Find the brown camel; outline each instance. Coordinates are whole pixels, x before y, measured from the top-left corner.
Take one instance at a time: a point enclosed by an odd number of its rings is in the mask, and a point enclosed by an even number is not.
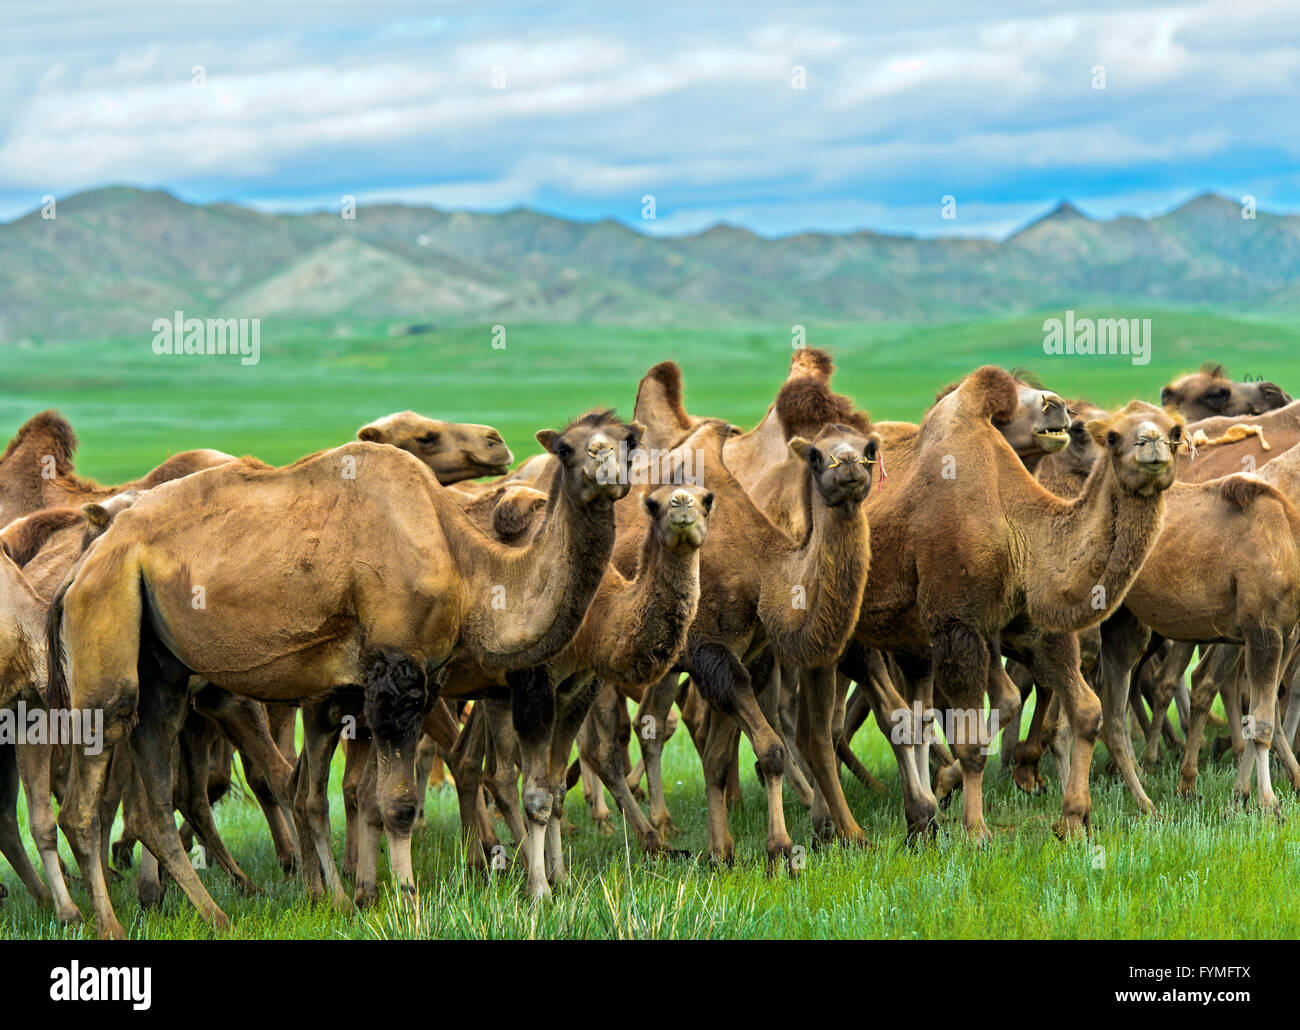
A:
[[[731,862],[735,848],[727,825],[725,793],[741,730],[749,737],[763,774],[768,806],[769,830],[766,845],[769,873],[792,854],[793,844],[786,830],[781,797],[785,747],[758,701],[756,686],[745,663],[757,657],[766,642],[776,660],[814,669],[835,663],[851,629],[871,553],[859,498],[867,468],[845,460],[830,468],[830,457],[810,444],[802,457],[810,471],[811,531],[803,541],[792,540],[760,511],[725,462],[724,449],[733,436],[728,424],[706,422],[674,450],[674,469],[689,456],[694,468],[702,467],[706,486],[718,496],[718,509],[710,524],[711,545],[701,553],[701,598],[682,664],[709,707],[701,737],[709,816],[708,851],[713,858]],[[779,423],[786,411],[791,425],[808,400],[806,376],[784,385],[773,407]],[[630,534],[620,533],[614,561],[622,569],[635,562]],[[772,700],[779,700],[779,681],[766,684]]]
[[[220,927],[229,924],[190,866],[171,819],[171,750],[185,712],[187,677],[194,673],[234,693],[274,700],[303,700],[306,741],[299,776],[299,831],[307,869],[325,877],[337,903],[347,903],[330,848],[324,789],[339,729],[350,710],[363,708],[378,751],[378,797],[395,881],[404,892],[415,890],[410,855],[415,745],[429,698],[426,682],[461,648],[488,667],[531,668],[563,651],[578,630],[613,548],[613,502],[628,491],[622,447],[635,446],[641,427],[595,411],[558,432],[543,430],[537,438],[564,466],[550,493],[546,523],[527,547],[506,549],[477,531],[422,462],[394,447],[357,441],[275,470],[248,459],[197,474],[153,492],[117,518],[51,607],[48,631],[55,651],[66,645],[67,663],[52,661],[48,696],[104,711],[108,744],[129,736],[132,758],[150,805],[141,838],[204,916]],[[100,828],[95,819],[107,771],[105,760],[75,753],[68,802],[60,815],[93,896],[101,936],[121,936],[100,865]],[[230,539],[241,540],[238,563],[228,560]]]
[[[1281,815],[1269,778],[1268,753],[1272,743],[1284,644],[1300,618],[1300,516],[1282,492],[1255,476],[1236,475],[1204,484],[1177,484],[1167,492],[1164,528],[1124,598],[1123,608],[1102,625],[1101,681],[1104,712],[1103,737],[1142,812],[1155,810],[1137,778],[1126,716],[1131,671],[1146,644],[1148,628],[1173,641],[1244,645],[1250,701],[1250,747],[1243,752],[1234,791],[1243,803],[1251,791],[1252,771],[1258,774],[1260,804]],[[1181,792],[1192,790],[1202,721],[1197,725],[1194,696],[1193,726],[1188,727]],[[1300,788],[1300,773],[1292,756],[1287,764]],[[1290,747],[1279,734],[1285,757]]]
[[[850,500],[859,505],[871,489],[880,454],[879,439],[862,416],[856,426],[833,424],[823,429],[811,443],[799,436],[789,443],[790,457],[768,468],[750,492],[756,504],[795,541],[805,542],[812,532],[814,517],[814,488],[819,476],[829,480],[842,467],[858,477]],[[798,751],[809,767],[817,786],[813,804],[813,825],[823,837],[833,833],[845,842],[864,843],[867,838],[851,814],[840,783],[836,744],[842,734],[847,693],[841,693],[835,661],[820,667],[782,666],[780,677],[783,690],[798,687],[796,735]],[[813,452],[824,455],[818,464],[810,461]]]
[[[113,487],[105,487],[76,475],[71,461],[79,442],[70,425],[57,411],[47,410],[32,417],[18,430],[0,457],[0,527],[16,518],[42,509],[76,507],[88,502],[101,501],[131,489],[146,490],[197,471],[233,461],[232,456],[213,450],[195,450],[176,454],[137,481]]]
[[[496,429],[490,426],[465,423],[452,423],[431,419],[410,410],[388,415],[359,429],[356,437],[363,441],[389,444],[407,451],[428,465],[441,484],[448,485],[485,476],[504,476],[513,460],[513,455]]]
[[[1189,423],[1218,416],[1258,415],[1290,404],[1293,399],[1274,383],[1259,381],[1239,382],[1228,379],[1222,365],[1207,362],[1198,372],[1182,376],[1161,389],[1161,405],[1181,414]]]
[[[973,373],[928,412],[911,461],[893,472],[900,480],[866,501],[875,555],[855,636],[863,645],[933,658],[934,691],[967,716],[957,722],[951,742],[963,777],[963,824],[970,835],[986,839],[981,786],[987,741],[980,740],[979,714],[993,674],[989,642],[997,635],[1044,685],[1060,695],[1074,734],[1073,762],[1057,829],[1064,835],[1088,826],[1090,803],[1087,782],[1093,745],[1100,727],[1101,706],[1080,675],[1076,632],[1100,621],[1118,606],[1160,529],[1164,492],[1173,480],[1173,452],[1182,442],[1183,420],[1136,401],[1111,418],[1090,424],[1089,431],[1106,452],[1078,498],[1068,502],[1047,492],[1031,476],[993,423],[1012,414],[1019,402],[1015,379],[1000,369],[986,366]],[[925,832],[933,825],[933,804],[914,790],[904,792],[909,832]]]
[[[1180,456],[1178,467],[1178,480],[1188,482],[1204,482],[1237,473],[1252,473],[1300,442],[1300,400],[1260,415],[1206,418],[1188,425],[1189,440],[1198,448],[1195,458],[1189,452]],[[1258,435],[1246,435],[1252,427],[1258,427]]]

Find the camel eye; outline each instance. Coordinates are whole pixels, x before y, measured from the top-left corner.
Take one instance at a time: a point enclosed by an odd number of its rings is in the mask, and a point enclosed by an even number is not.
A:
[[[439,435],[435,432],[430,432],[416,438],[416,442],[426,447],[434,445],[439,441]]]
[[[1107,433],[1107,441],[1108,445],[1113,446],[1117,445],[1120,441],[1119,434],[1112,430]]]

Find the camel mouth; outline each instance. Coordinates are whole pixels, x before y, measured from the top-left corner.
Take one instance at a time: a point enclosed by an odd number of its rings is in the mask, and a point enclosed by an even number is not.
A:
[[[1069,444],[1069,433],[1068,428],[1035,429],[1033,433],[1034,438],[1041,448],[1049,453],[1059,450]]]
[[[1137,465],[1143,472],[1152,477],[1160,476],[1169,470],[1171,463],[1168,459],[1158,459],[1153,461],[1138,461]]]

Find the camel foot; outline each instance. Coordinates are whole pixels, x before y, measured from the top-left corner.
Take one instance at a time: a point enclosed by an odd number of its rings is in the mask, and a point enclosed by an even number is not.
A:
[[[1022,792],[1034,796],[1044,793],[1046,788],[1039,771],[1037,763],[1021,762],[1012,767],[1011,774],[1013,782]]]
[[[980,848],[985,848],[989,846],[994,838],[982,818],[976,825],[964,827],[968,839],[973,846]]]
[[[100,940],[126,940],[126,932],[119,922],[115,918],[101,922],[97,929],[97,935]]]
[[[1072,815],[1064,815],[1053,824],[1053,830],[1059,840],[1065,841],[1089,835],[1091,830],[1089,813],[1082,816]]]
[[[682,831],[674,824],[669,816],[657,822],[651,819],[651,824],[663,839],[670,839],[679,836]]]
[[[164,893],[164,889],[160,883],[154,882],[138,888],[138,902],[141,908],[147,910],[158,907],[161,903]]]
[[[231,928],[231,923],[229,917],[219,908],[214,910],[212,917],[212,925],[214,930],[218,932],[228,932]]]
[[[797,879],[801,863],[795,862],[793,842],[787,838],[783,841],[769,842],[766,849],[768,858],[766,871],[769,878],[775,875],[783,864],[788,868],[790,879]]]
[[[242,895],[249,897],[256,897],[264,894],[266,892],[253,882],[250,878],[245,875],[241,878],[235,878],[235,885]]]
[[[693,854],[688,850],[663,847],[659,850],[652,853],[650,857],[657,859],[684,860],[690,860]]]
[[[593,828],[595,833],[599,835],[612,835],[615,831],[610,817],[593,818]]]
[[[131,868],[133,861],[134,845],[128,844],[120,839],[111,846],[112,865],[120,869],[126,869]]]
[[[63,925],[69,925],[78,924],[83,921],[83,916],[79,909],[74,905],[70,903],[67,906],[58,910],[56,916],[59,922]]]
[[[724,866],[728,868],[734,866],[735,857],[734,854],[734,845],[729,842],[720,850],[711,850],[708,857],[710,865],[714,867]]]
[[[359,884],[354,888],[353,903],[359,909],[367,909],[376,905],[379,899],[377,887],[372,884],[363,885]]]

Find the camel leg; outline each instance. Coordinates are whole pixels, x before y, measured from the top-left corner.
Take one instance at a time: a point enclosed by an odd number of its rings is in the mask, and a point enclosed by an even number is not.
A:
[[[844,795],[839,776],[839,764],[835,756],[836,667],[830,666],[801,670],[798,719],[796,738],[799,749],[809,763],[821,797],[826,817],[822,824],[814,823],[814,830],[823,838],[834,836],[844,843],[869,844],[868,838],[854,818]]]
[[[556,716],[555,694],[546,667],[507,673],[507,680],[511,689],[512,716],[519,739],[523,774],[523,807],[528,826],[523,849],[528,868],[527,883],[529,894],[535,899],[547,898],[551,892],[545,869],[545,837],[554,804],[554,793],[550,786],[550,747]]]
[[[1238,762],[1247,749],[1243,728],[1244,719],[1241,686],[1241,670],[1240,649],[1233,647],[1235,659],[1221,689],[1233,753]]]
[[[487,872],[489,858],[504,857],[504,847],[497,837],[483,798],[482,779],[488,732],[485,705],[475,704],[462,730],[444,701],[437,701],[425,719],[424,731],[437,740],[447,758],[456,790],[461,827],[461,840],[468,868],[482,872]]]
[[[567,768],[579,730],[587,719],[601,687],[600,682],[593,677],[584,680],[577,677],[570,677],[557,686],[555,693],[555,716],[548,761],[548,781],[552,794],[552,804],[545,837],[546,878],[552,886],[564,883],[568,878],[563,852],[564,807],[567,793]],[[619,717],[616,709],[611,724],[614,731],[613,752],[607,760],[615,796],[622,791],[630,808],[641,820],[644,827],[649,826],[631,794],[626,778],[629,755],[618,738]],[[620,695],[615,695],[620,706],[626,720],[626,705]]]
[[[344,756],[344,768],[341,785],[341,791],[345,821],[343,871],[344,876],[355,876],[361,857],[361,839],[364,834],[359,824],[360,788],[368,763],[371,759],[371,734],[368,727],[358,726],[354,737],[342,739],[341,744]]]
[[[1168,707],[1193,658],[1195,647],[1193,643],[1175,641],[1160,664],[1153,686],[1152,697],[1152,718],[1147,733],[1142,765],[1151,769],[1159,761],[1160,745],[1167,722]]]
[[[43,905],[50,905],[53,901],[51,891],[41,879],[29,858],[20,834],[17,810],[17,801],[19,790],[19,771],[14,743],[0,744],[0,853],[4,854],[32,896]]]
[[[1250,711],[1246,721],[1246,745],[1242,762],[1244,777],[1239,773],[1236,785],[1237,796],[1244,806],[1250,791],[1250,766],[1253,762],[1259,789],[1259,804],[1281,820],[1281,806],[1272,788],[1268,758],[1273,738],[1277,708],[1277,687],[1280,673],[1284,642],[1281,632],[1275,627],[1257,623],[1242,626],[1245,643],[1245,670],[1249,687]]]
[[[1053,695],[1045,706],[1046,712],[1043,723],[1043,737],[1052,753],[1063,795],[1068,787],[1071,760],[1070,756],[1072,737],[1068,719],[1064,717],[1059,700]]]
[[[1021,693],[1021,707],[1014,715],[1013,720],[1005,724],[1000,750],[1000,767],[1007,772],[1012,772],[1016,766],[1015,753],[1020,742],[1024,704],[1032,687],[1032,680],[1026,687],[1027,671],[1018,661],[1008,659],[1006,671]],[[1030,789],[1026,793],[1034,793]]]
[[[734,862],[734,842],[728,827],[726,798],[727,782],[731,755],[738,745],[739,727],[733,719],[719,711],[710,709],[706,714],[704,724],[705,745],[701,756],[706,790],[708,828],[707,837],[707,851],[712,861],[730,865]]]
[[[1186,727],[1186,739],[1177,793],[1184,798],[1193,797],[1198,774],[1199,754],[1205,728],[1213,701],[1218,692],[1217,678],[1207,674],[1194,675],[1190,701],[1189,718]],[[1215,666],[1220,665],[1225,648],[1215,647],[1213,651]],[[1202,673],[1199,667],[1196,673]]]
[[[643,851],[650,854],[661,852],[664,848],[663,840],[635,801],[627,783],[618,733],[619,727],[619,708],[626,709],[626,701],[621,694],[611,686],[602,686],[579,735],[580,755],[585,751],[584,759],[595,768],[636,836]]]
[[[356,850],[353,901],[358,908],[373,906],[378,900],[379,858],[383,821],[378,798],[377,750],[371,740],[362,745],[351,749],[358,772],[355,777],[355,846]]]
[[[282,756],[291,767],[297,763],[297,754],[295,740],[296,723],[299,708],[298,704],[270,702],[265,705],[269,732]]]
[[[1059,836],[1065,837],[1090,827],[1091,800],[1089,790],[1089,776],[1093,751],[1101,728],[1102,716],[1101,704],[1080,673],[1079,643],[1074,633],[1043,633],[1036,647],[1032,648],[1029,666],[1036,680],[1043,683],[1058,696],[1073,733],[1068,781],[1063,792],[1061,819],[1055,828]]]
[[[377,769],[375,792],[388,846],[390,870],[397,890],[407,897],[414,896],[415,884],[411,852],[411,831],[416,809],[414,782],[415,753],[422,724],[431,702],[425,671],[420,663],[406,655],[380,651],[373,656],[366,670],[364,713],[371,731]]]
[[[780,735],[785,746],[787,758],[785,769],[787,780],[805,808],[811,808],[820,803],[819,812],[825,813],[825,802],[817,797],[811,769],[797,742],[798,696],[800,692],[799,669],[795,666],[783,665],[779,695],[763,706],[769,722]]]
[[[429,735],[422,733],[417,744],[415,772],[415,791],[417,799],[417,809],[413,829],[416,834],[422,833],[426,825],[426,799],[432,773],[436,763],[441,773],[442,761],[438,753],[438,745]],[[441,774],[437,781],[441,783]]]
[[[303,748],[299,758],[298,781],[295,799],[295,819],[303,854],[302,871],[309,895],[316,900],[328,889],[336,908],[345,909],[351,906],[333,858],[327,790],[331,760],[339,741],[339,731],[344,714],[339,705],[326,700],[319,702],[304,702],[301,708],[303,725]]]
[[[496,750],[494,767],[487,779],[489,789],[516,845],[522,844],[527,831],[520,803],[519,782],[514,758],[519,746],[512,722],[510,704],[507,700],[489,698],[480,703],[485,709],[488,742]]]
[[[1100,659],[1101,700],[1104,716],[1101,732],[1104,741],[1141,813],[1147,815],[1155,813],[1155,806],[1141,785],[1132,755],[1126,712],[1129,704],[1131,673],[1146,644],[1149,633],[1127,609],[1121,606],[1102,626],[1102,649]]]
[[[663,747],[670,735],[672,707],[679,690],[679,673],[671,672],[645,689],[635,720],[636,726],[640,728],[639,737],[641,753],[645,764],[649,801],[649,821],[664,840],[679,833],[672,820],[666,804],[662,766]]]
[[[29,829],[38,851],[57,917],[61,922],[68,923],[81,921],[81,913],[70,897],[57,847],[57,824],[51,801],[51,765],[55,750],[47,745],[20,744],[16,745],[17,771],[26,795]]]
[[[184,850],[174,820],[175,803],[173,765],[175,746],[190,708],[189,675],[161,645],[151,641],[142,641],[140,655],[141,678],[140,689],[139,721],[128,738],[141,806],[140,839],[204,918],[220,930],[229,928],[229,919],[207,892]]]
[[[973,628],[956,622],[941,629],[932,636],[935,690],[948,700],[959,716],[953,719],[955,732],[950,743],[960,765],[963,795],[963,828],[974,842],[985,842],[991,837],[984,819],[982,804],[982,779],[986,758],[985,749],[978,733],[971,733],[971,720],[962,716],[972,713],[983,713],[983,700],[989,680],[990,650],[986,638]]]
[[[208,853],[232,879],[240,891],[247,895],[261,894],[260,890],[240,867],[217,830],[209,798],[209,758],[213,741],[219,734],[217,727],[201,715],[193,711],[188,714],[182,727],[179,754],[181,762],[180,791],[175,799],[184,817]]]

